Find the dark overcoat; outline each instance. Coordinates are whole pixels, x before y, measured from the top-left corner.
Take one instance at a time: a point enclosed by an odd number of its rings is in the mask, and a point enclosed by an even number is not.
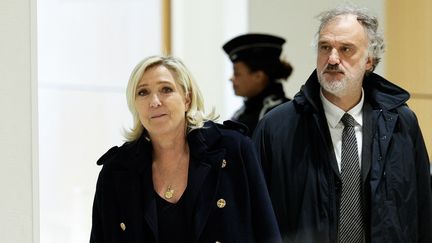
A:
[[[194,130],[187,135],[192,163],[197,163],[193,174],[188,175],[193,185],[188,184],[188,189],[194,199],[192,216],[193,229],[191,242],[243,242],[247,243],[256,242],[281,242],[280,235],[263,174],[257,156],[255,148],[251,140],[232,128],[238,126],[232,122],[225,122],[223,126],[208,121],[203,128]],[[99,161],[103,166],[98,179],[93,209],[93,222],[90,243],[107,243],[128,242],[132,243],[153,242],[158,242],[158,219],[151,170],[152,159],[151,154],[152,149],[151,142],[142,138],[134,142],[129,142],[120,147],[115,147],[108,151]],[[217,204],[220,199],[224,200],[225,204]]]
[[[337,242],[338,215],[341,186],[340,175],[325,115],[319,95],[320,87],[315,70],[293,101],[281,105],[268,113],[260,122],[254,135],[254,140],[257,145],[267,180],[272,201],[283,238],[286,242]],[[363,138],[361,175],[363,183],[364,204],[367,212],[367,242],[432,242],[432,198],[428,156],[416,116],[405,103],[409,97],[408,93],[378,75],[372,73],[364,78],[363,86],[365,99],[363,110]]]

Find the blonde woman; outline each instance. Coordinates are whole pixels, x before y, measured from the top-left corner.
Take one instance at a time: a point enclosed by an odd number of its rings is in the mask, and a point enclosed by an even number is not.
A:
[[[216,117],[213,113],[205,116],[202,96],[190,73],[181,61],[174,57],[153,56],[141,61],[132,73],[127,88],[128,105],[134,119],[134,127],[125,135],[128,141],[120,147],[114,147],[99,159],[98,164],[104,164],[98,180],[93,209],[93,223],[90,242],[94,243],[107,242],[280,242],[280,234],[254,147],[250,139],[239,132],[244,127],[233,122],[227,122],[223,125],[214,122]]]

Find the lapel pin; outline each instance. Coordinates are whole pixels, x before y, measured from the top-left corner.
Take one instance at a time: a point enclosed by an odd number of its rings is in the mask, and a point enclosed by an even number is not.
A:
[[[227,163],[225,159],[222,160],[221,168],[225,168]]]
[[[126,226],[123,222],[121,224],[120,222],[120,227],[124,232],[126,230]]]

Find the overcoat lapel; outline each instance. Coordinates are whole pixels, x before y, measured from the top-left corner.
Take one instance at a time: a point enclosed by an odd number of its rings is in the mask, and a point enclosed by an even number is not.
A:
[[[131,162],[124,171],[118,171],[114,172],[115,181],[117,186],[116,191],[120,200],[120,208],[122,208],[125,219],[126,230],[131,230],[132,237],[131,242],[139,242],[146,238],[143,234],[143,225],[145,225],[144,220],[146,222],[153,234],[154,239],[158,240],[158,233],[157,211],[154,193],[151,170],[151,156],[150,149],[151,145],[147,142],[140,140],[137,150],[132,153]]]
[[[340,179],[340,174],[332,142],[329,130],[326,119],[322,119],[319,117],[325,117],[325,115],[321,115],[315,114],[314,115],[315,122],[318,127],[318,130],[322,139],[324,143],[325,148],[327,148],[328,154],[328,159],[331,167],[335,175]]]
[[[385,162],[387,161],[386,157],[388,148],[391,140],[391,136],[395,128],[397,123],[398,115],[389,111],[377,110],[373,112],[374,119],[376,120],[375,124],[374,133],[372,144],[372,152],[371,177],[371,186],[372,196],[376,193],[380,183],[383,181],[381,177],[385,176],[384,172],[386,167]]]
[[[316,69],[309,78],[306,83],[301,89],[305,97],[313,108],[313,117],[317,128],[321,137],[327,152],[328,150],[327,158],[330,164],[331,168],[338,179],[340,179],[340,174],[339,169],[334,151],[333,145],[331,139],[331,137],[326,118],[325,117],[323,106],[319,94],[320,90],[320,86],[318,80]],[[304,101],[300,102],[304,105]]]
[[[142,179],[143,187],[143,204],[144,218],[152,232],[155,239],[158,241],[158,228],[157,209],[153,183],[152,179],[151,166],[151,162],[148,162],[148,166],[147,166],[143,173]]]
[[[200,237],[207,222],[210,213],[212,208],[216,202],[215,198],[219,182],[219,175],[220,169],[216,165],[218,161],[222,161],[223,155],[222,151],[220,153],[207,157],[202,161],[198,163],[196,170],[193,174],[193,190],[191,190],[194,194],[192,196],[196,203],[194,204],[196,205],[194,215],[194,225],[196,240],[197,242]]]
[[[214,125],[191,133],[188,137],[194,163],[194,167],[190,174],[189,181],[191,187],[190,194],[195,206],[194,207],[193,217],[195,242],[198,242],[208,220],[212,207],[217,203],[215,199],[219,182],[220,165],[225,155],[225,149],[220,149],[214,150],[213,147],[220,147],[213,145],[217,144],[221,136],[220,132]]]
[[[362,149],[361,176],[363,184],[363,187],[366,186],[367,180],[371,165],[371,160],[372,158],[371,153],[372,141],[373,129],[374,125],[372,124],[376,124],[376,120],[374,121],[372,114],[372,109],[370,104],[366,101],[364,104],[363,109],[363,116],[362,139]]]
[[[130,237],[130,242],[139,242],[138,238],[139,239],[143,239],[143,236],[141,235],[142,229],[138,228],[143,226],[143,216],[142,205],[139,203],[143,202],[141,198],[140,179],[137,173],[131,173],[131,171],[123,171],[119,172],[113,172],[114,181],[116,184],[116,190],[120,211],[121,209],[121,214],[120,222],[118,222],[119,226],[122,222],[125,226],[125,230]]]
[[[379,143],[381,152],[381,156],[384,158],[387,154],[387,152],[391,139],[391,135],[392,135],[396,125],[398,117],[398,115],[389,111],[382,111],[382,116],[378,118],[381,122],[378,123],[378,127]]]

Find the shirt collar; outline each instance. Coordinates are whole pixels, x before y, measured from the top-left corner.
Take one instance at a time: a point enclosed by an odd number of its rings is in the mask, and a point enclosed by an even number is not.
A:
[[[335,128],[339,123],[342,117],[345,113],[346,112],[344,111],[332,103],[323,95],[322,90],[321,88],[320,91],[320,98],[322,102],[327,121],[330,127]],[[357,104],[351,109],[347,112],[346,113],[348,113],[355,119],[356,123],[362,126],[363,122],[362,117],[362,109],[364,101],[364,92],[362,88],[361,100],[360,98],[360,100],[358,104]]]

